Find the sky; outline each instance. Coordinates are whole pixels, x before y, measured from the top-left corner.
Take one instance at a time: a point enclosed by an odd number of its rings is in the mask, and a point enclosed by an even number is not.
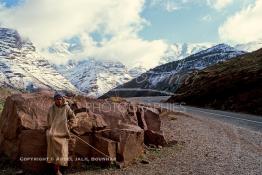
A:
[[[90,0],[0,0],[0,26],[5,27],[14,28],[22,35],[29,38],[43,54],[48,54],[48,48],[66,43],[81,45],[82,50],[76,50],[70,57],[75,57],[80,59],[86,57],[104,58],[120,61],[128,65],[137,66],[141,65],[151,68],[158,64],[159,58],[163,55],[169,44],[176,43],[227,43],[231,45],[255,41],[262,38],[262,0],[104,0],[102,1]],[[55,58],[51,55],[47,55],[53,62],[60,63],[64,63],[69,59],[69,56],[59,58]]]

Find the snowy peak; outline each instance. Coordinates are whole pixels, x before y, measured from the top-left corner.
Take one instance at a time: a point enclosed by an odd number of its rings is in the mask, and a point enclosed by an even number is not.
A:
[[[35,48],[31,42],[21,37],[17,31],[10,29],[4,28],[0,28],[0,85],[14,88],[19,89],[33,90],[35,88],[47,88],[59,90],[63,90],[78,91],[73,85],[54,69],[54,67],[43,57],[38,53],[37,53]]]
[[[21,37],[16,30],[9,29],[5,28],[0,28],[0,46],[1,44],[0,51],[0,56],[19,56],[16,54],[22,53],[20,52],[26,53],[35,51],[35,48],[31,42],[27,40],[21,38]]]
[[[234,53],[236,55],[246,53],[243,51],[241,51],[237,49],[226,44],[220,44],[216,45],[212,47],[202,51],[194,55],[197,56],[198,56],[211,53],[223,54],[224,53]]]
[[[98,60],[91,58],[86,58],[88,59],[78,61],[74,60],[70,60],[66,65],[61,65],[57,66],[57,70],[62,74],[74,85],[81,91],[86,93],[92,96],[99,96],[113,88],[130,80],[134,78],[142,73],[143,69],[137,68],[130,70],[123,64],[119,62],[106,60]]]
[[[186,43],[182,44],[176,43],[174,44],[170,44],[165,52],[163,57],[161,58],[159,63],[160,65],[163,64],[174,61],[179,60],[180,60],[189,56],[196,53],[209,48],[213,46],[215,44],[209,43],[189,43],[191,44]]]

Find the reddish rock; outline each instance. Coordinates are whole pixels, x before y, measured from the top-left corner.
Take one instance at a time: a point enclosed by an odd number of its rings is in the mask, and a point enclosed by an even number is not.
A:
[[[19,136],[20,143],[19,147],[20,155],[20,160],[23,168],[30,171],[34,172],[38,172],[40,170],[44,170],[47,168],[46,163],[46,149],[47,145],[46,140],[46,136],[45,131],[41,130],[23,130]]]
[[[78,135],[85,135],[83,134],[94,132],[103,129],[107,127],[107,125],[102,116],[98,114],[96,114],[90,111],[91,112],[83,112],[77,113],[77,117],[76,119],[77,127],[72,130]]]
[[[106,155],[119,162],[126,166],[132,162],[144,152],[144,142],[157,145],[161,145],[165,142],[163,134],[161,131],[161,121],[159,115],[159,111],[148,107],[131,104],[125,101],[121,101],[121,103],[116,103],[111,101],[91,99],[83,96],[74,97],[75,105],[75,111],[77,118],[77,127],[73,130],[76,135],[88,143],[84,143],[73,135],[69,142],[69,158],[90,158],[99,157],[105,160]],[[26,157],[30,156],[37,157],[45,156],[46,152],[46,138],[44,130],[46,127],[47,113],[49,108],[53,103],[52,93],[43,91],[29,94],[19,94],[13,95],[7,98],[0,120],[0,152],[4,153],[9,157],[15,160],[19,160],[22,156]],[[40,171],[45,168],[44,162],[21,162],[24,169],[32,171]],[[78,161],[70,161],[69,165],[74,166],[82,160]],[[89,146],[89,145],[106,154],[102,155]]]
[[[166,145],[166,140],[164,136],[164,134],[161,130],[161,124],[160,113],[158,109],[156,109],[148,107],[140,107],[139,111],[141,112],[137,114],[138,118],[138,122],[140,127],[144,129],[145,133],[144,134],[144,140],[145,144],[153,144],[158,146],[159,145],[163,146]]]
[[[110,164],[112,161],[116,161],[117,142],[107,138],[96,135],[94,138],[94,142],[93,144],[96,149],[100,151],[93,150],[92,153],[91,161],[95,161],[99,163],[104,163],[102,164],[106,165]]]
[[[18,159],[19,153],[19,136],[23,130],[28,129],[35,130],[44,129],[46,125],[46,120],[47,112],[49,107],[52,103],[52,99],[51,95],[47,97],[47,93],[42,94],[40,93],[34,93],[30,94],[17,94],[7,97],[0,119],[0,132],[3,137],[1,151],[5,153],[9,157],[13,159]]]
[[[144,134],[145,134],[145,144],[152,144],[158,146],[165,146],[167,144],[166,140],[164,136],[164,133],[161,131],[157,132],[152,130],[146,130]]]
[[[77,138],[73,136],[72,136],[75,141],[74,144],[76,145],[73,145],[73,149],[71,150],[73,155],[71,156],[78,158],[76,157],[80,158],[83,158],[88,157],[86,158],[91,158],[92,153],[93,149],[88,145],[83,142],[84,141],[88,143],[88,144],[93,145],[93,137],[90,133],[89,135],[81,136],[79,136],[83,141],[82,141]]]
[[[126,166],[133,162],[135,158],[136,158],[143,153],[144,149],[144,132],[141,128],[137,126],[127,125],[120,125],[120,129],[114,129],[110,131],[106,131],[102,132],[102,135],[107,138],[109,138],[116,141],[117,143],[117,161],[122,162],[123,162],[124,166]],[[124,126],[126,126],[126,129],[124,129]]]
[[[147,107],[145,108],[144,109],[144,119],[147,126],[146,130],[159,131],[161,130],[161,120],[159,115],[159,111],[156,109],[151,108]]]

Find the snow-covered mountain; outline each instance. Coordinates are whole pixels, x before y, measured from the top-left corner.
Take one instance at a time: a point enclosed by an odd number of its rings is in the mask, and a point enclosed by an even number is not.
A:
[[[98,60],[91,58],[80,61],[71,60],[65,65],[61,65],[57,66],[57,70],[63,75],[74,85],[81,91],[93,96],[99,96],[113,88],[122,84],[136,77],[145,71],[143,68],[135,68],[129,70],[126,66],[119,62],[114,61],[102,60]]]
[[[73,85],[65,78],[43,57],[36,51],[36,49],[30,41],[21,37],[17,31],[11,29],[5,28],[0,28],[0,86],[6,86],[11,87],[17,89],[25,89],[30,90],[33,88],[49,88],[57,90],[63,90],[78,91],[77,88]]]
[[[160,59],[159,65],[168,63],[174,61],[180,60],[189,56],[196,53],[209,48],[215,45],[216,44],[210,43],[186,43],[182,44],[178,43],[173,43],[175,44],[170,44],[164,54]]]
[[[119,62],[104,60],[93,58],[82,59],[81,61],[76,61],[75,56],[76,53],[81,53],[82,48],[80,41],[76,39],[65,42],[53,44],[48,50],[52,56],[61,58],[70,59],[67,64],[61,65],[56,65],[52,64],[45,58],[38,53],[32,42],[21,37],[15,30],[4,28],[0,28],[0,86],[6,86],[18,89],[26,89],[30,90],[36,87],[58,89],[65,89],[73,91],[81,91],[94,96],[99,96],[106,92],[139,76],[147,70],[141,66],[139,67],[130,68]],[[159,66],[146,72],[149,81],[140,87],[154,88],[160,86],[162,80],[167,80],[175,74],[185,71],[189,72],[196,69],[200,70],[208,66],[244,53],[226,45],[220,45],[210,48],[214,44],[210,43],[198,43],[194,44],[171,44],[160,59]],[[261,41],[235,46],[244,50],[251,51],[262,46]],[[163,89],[167,88],[163,85]]]
[[[135,67],[131,69],[122,63],[113,61],[109,61],[93,59],[87,59],[82,61],[70,61],[64,65],[57,66],[57,70],[63,75],[74,85],[80,90],[94,96],[99,96],[108,91],[114,88],[131,80],[132,79],[137,77],[147,70],[141,66],[139,67]],[[160,59],[159,64],[160,65],[166,64],[174,61],[181,60],[192,55],[200,52],[204,50],[207,52],[214,52],[213,57],[216,57],[215,53],[220,55],[218,61],[223,61],[223,59],[219,59],[220,58],[234,57],[237,50],[233,48],[226,45],[219,45],[215,47],[210,50],[208,48],[214,47],[215,43],[188,43],[180,44],[176,43],[174,44],[170,44],[168,48]],[[48,49],[54,57],[58,57],[73,58],[75,53],[81,51],[81,43],[78,41],[69,42],[67,41],[65,42],[57,43]],[[155,76],[153,75],[149,77],[149,82],[151,80],[152,86],[156,84],[167,75],[170,75],[170,71],[165,73],[161,73],[161,75]],[[215,64],[215,58],[214,61],[198,61],[193,67],[200,70],[210,65]],[[108,70],[109,65],[113,68]],[[187,63],[188,65],[191,63]]]
[[[155,90],[160,91],[170,92],[174,92],[178,88],[181,83],[181,81],[185,81],[187,76],[192,73],[197,73],[197,71],[221,62],[223,62],[229,59],[236,57],[245,53],[244,51],[240,51],[228,45],[224,44],[220,44],[192,55],[184,59],[172,62],[158,66],[150,70],[138,77],[122,85],[117,87],[116,89],[122,88],[121,91],[114,90],[110,91],[101,97],[115,96],[113,95],[117,92],[121,96],[139,96],[140,92],[130,91],[130,88],[141,89],[149,89],[154,90],[155,95]],[[127,92],[123,91],[126,87],[128,90]],[[152,93],[147,93],[148,95],[152,95]],[[146,94],[145,92],[142,94]]]

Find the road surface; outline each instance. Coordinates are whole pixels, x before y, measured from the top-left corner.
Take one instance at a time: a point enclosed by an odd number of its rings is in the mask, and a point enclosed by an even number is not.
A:
[[[183,105],[177,105],[170,103],[162,103],[170,97],[168,96],[158,96],[156,97],[137,97],[127,98],[127,100],[132,101],[134,101],[144,103],[160,105],[161,107],[172,110],[183,112],[190,115],[194,117],[200,117],[213,118],[219,120],[239,126],[243,127],[257,131],[262,132],[262,116],[257,116],[248,114],[231,112],[218,110],[207,109],[194,107]]]

